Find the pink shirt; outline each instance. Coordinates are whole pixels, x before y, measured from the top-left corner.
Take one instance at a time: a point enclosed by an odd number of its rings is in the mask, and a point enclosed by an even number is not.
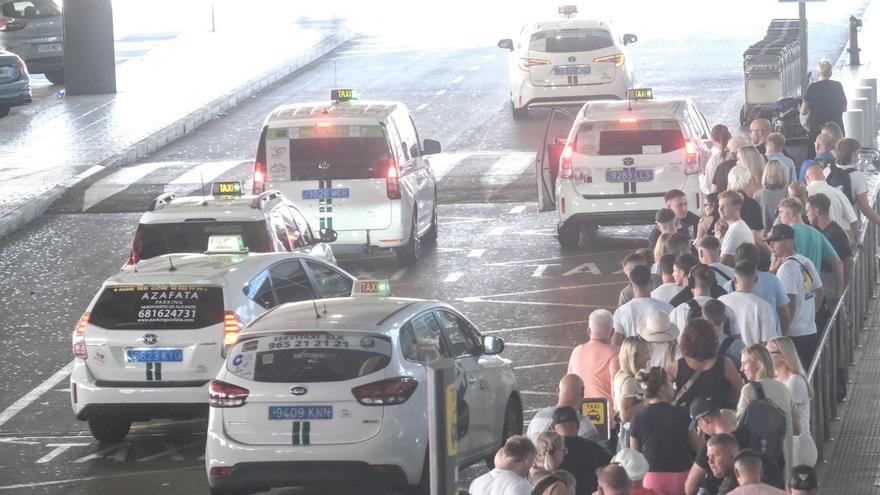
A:
[[[769,485],[761,483],[757,483],[741,486],[728,493],[728,495],[786,495],[786,492]]]
[[[610,410],[613,406],[612,391],[612,379],[619,368],[618,352],[619,348],[610,344],[596,340],[592,340],[574,348],[569,361],[568,373],[578,375],[583,381],[585,386],[584,393],[585,398],[605,397],[608,401]],[[609,416],[613,417],[615,411],[611,410]]]

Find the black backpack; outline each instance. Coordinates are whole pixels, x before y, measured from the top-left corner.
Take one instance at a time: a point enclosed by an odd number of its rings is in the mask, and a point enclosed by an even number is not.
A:
[[[853,205],[857,202],[852,191],[851,179],[850,174],[856,170],[854,167],[842,168],[837,166],[833,159],[828,162],[826,166],[829,170],[826,180],[828,184],[842,191]]]
[[[745,410],[739,424],[748,432],[748,445],[741,445],[742,448],[748,448],[759,453],[765,461],[764,466],[765,478],[783,478],[782,474],[784,467],[784,446],[787,428],[787,419],[784,411],[767,398],[760,383],[756,381],[751,383],[758,397],[749,403]]]

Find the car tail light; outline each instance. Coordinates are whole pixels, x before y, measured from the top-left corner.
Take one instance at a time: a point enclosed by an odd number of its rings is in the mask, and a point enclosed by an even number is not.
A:
[[[23,29],[27,23],[21,20],[17,19],[9,19],[11,20],[0,19],[0,32],[8,32],[17,31]]]
[[[571,145],[566,145],[561,155],[560,160],[560,167],[559,176],[560,178],[569,179],[573,177],[573,170],[572,161],[573,149]]]
[[[545,65],[549,65],[552,63],[548,60],[544,59],[520,58],[519,62],[519,66],[521,70],[525,71],[529,71],[530,68],[534,66]]]
[[[88,358],[85,337],[86,328],[89,322],[90,315],[89,311],[82,314],[75,328],[73,336],[73,353],[76,358],[84,359]]]
[[[689,140],[685,142],[686,157],[685,174],[687,175],[691,175],[699,173],[700,171],[697,148],[695,144]]]
[[[389,165],[386,176],[386,187],[387,197],[390,199],[400,199],[401,195],[399,183],[399,172],[395,163],[392,159],[389,163]]]
[[[417,389],[418,381],[410,377],[396,377],[359,386],[352,389],[352,393],[360,404],[368,406],[376,406],[395,405],[404,403],[413,393]]]
[[[255,159],[253,177],[253,194],[260,194],[265,191],[265,184],[267,177],[267,169],[266,165],[267,161],[266,138],[268,129],[265,125],[262,130]]]
[[[618,119],[619,124],[633,124],[638,122],[638,119],[634,117],[626,117]]]
[[[229,466],[219,466],[215,467],[212,467],[210,471],[210,476],[215,477],[225,477],[230,475],[233,471],[233,467]]]
[[[592,62],[599,63],[614,63],[615,67],[619,67],[623,66],[625,62],[625,58],[624,54],[617,54],[595,58]]]
[[[226,311],[224,314],[224,334],[222,354],[225,358],[227,350],[237,342],[237,341],[241,326],[237,314],[233,311]]]
[[[127,263],[123,266],[123,270],[129,269],[137,264],[140,258],[141,251],[142,235],[142,225],[139,224],[135,234],[129,259],[128,259]]]
[[[241,387],[218,380],[211,380],[209,387],[209,404],[211,407],[222,408],[240,407],[244,405],[249,394],[249,390]]]

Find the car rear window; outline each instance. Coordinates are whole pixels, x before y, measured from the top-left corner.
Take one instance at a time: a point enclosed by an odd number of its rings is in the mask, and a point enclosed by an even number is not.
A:
[[[108,330],[175,330],[198,329],[222,323],[224,319],[224,307],[221,287],[172,285],[154,286],[124,285],[114,285],[105,287],[90,313],[90,323]]]
[[[678,122],[674,120],[640,120],[635,122],[603,121],[585,122],[580,125],[576,138],[576,152],[581,154],[597,156],[614,155],[635,155],[668,153],[685,147],[683,133]]]
[[[44,17],[53,17],[61,14],[60,10],[53,0],[20,0],[3,3],[0,12],[5,17],[24,18],[24,19]]]
[[[293,127],[286,129],[268,129],[267,139],[289,138],[289,170],[290,180],[348,179],[364,179],[385,178],[392,156],[384,129],[377,125],[332,125],[321,127],[312,125]],[[270,157],[269,167],[288,165]],[[276,177],[275,171],[270,169],[270,177]]]
[[[529,46],[530,50],[550,53],[571,52],[581,52],[592,51],[612,47],[614,43],[609,31],[598,28],[573,28],[569,29],[555,29],[536,32],[531,35]]]
[[[209,237],[215,235],[241,235],[245,246],[251,252],[265,252],[271,248],[265,221],[224,222],[210,221],[187,221],[178,223],[140,224],[140,259],[147,259],[157,256],[172,253],[201,253],[207,250]]]
[[[388,366],[391,355],[391,340],[387,336],[349,332],[309,332],[274,335],[242,340],[231,351],[227,360],[227,370],[240,377],[260,382],[279,383],[300,383],[333,382],[349,380],[377,372]]]

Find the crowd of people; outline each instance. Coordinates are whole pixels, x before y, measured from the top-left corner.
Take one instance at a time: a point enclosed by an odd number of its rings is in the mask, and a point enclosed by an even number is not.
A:
[[[815,156],[797,165],[787,152],[785,137],[771,131],[770,121],[758,118],[749,125],[751,145],[719,124],[711,130],[715,148],[699,184],[706,198],[701,217],[691,212],[685,192],[669,190],[646,247],[623,257],[622,269],[629,282],[620,292],[616,310],[597,309],[587,316],[587,340],[573,349],[566,375],[558,382],[558,403],[536,412],[525,435],[509,439],[496,457],[496,469],[476,479],[469,489],[472,495],[548,494],[552,495],[613,494],[693,495],[817,493],[816,475],[817,449],[810,432],[811,391],[805,372],[814,358],[830,309],[852,279],[853,253],[859,246],[860,213],[872,222],[880,223],[868,197],[868,178],[856,166],[860,144],[844,136],[837,122],[828,122],[814,133]],[[580,410],[584,398],[603,398],[609,406],[609,438],[603,438]]]

